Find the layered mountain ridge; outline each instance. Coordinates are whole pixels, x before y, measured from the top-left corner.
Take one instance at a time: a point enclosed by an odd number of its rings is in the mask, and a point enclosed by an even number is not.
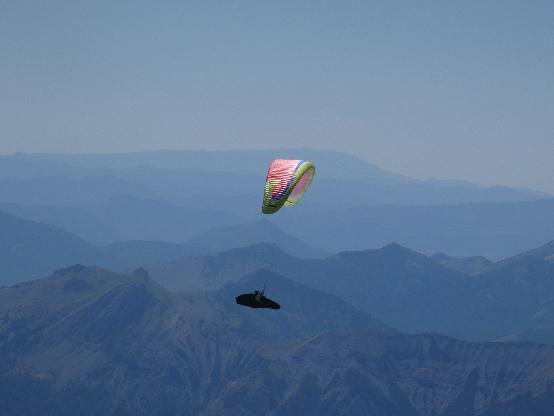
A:
[[[163,264],[146,266],[153,278],[172,290],[186,290],[216,289],[258,269],[269,269],[308,286],[336,295],[392,326],[409,333],[431,331],[471,340],[493,340],[501,338],[554,342],[552,326],[554,322],[554,266],[550,259],[549,243],[542,248],[498,263],[492,263],[479,274],[465,274],[447,267],[431,258],[396,244],[391,244],[375,250],[345,252],[322,259],[302,259],[288,255],[275,245],[265,244],[230,250],[214,255],[186,258]],[[537,256],[539,251],[544,257]]]
[[[152,281],[141,270],[133,278],[95,267],[73,266],[58,271],[51,277],[0,289],[0,352],[4,358],[0,366],[0,387],[5,394],[0,407],[7,414],[64,415],[79,408],[81,414],[129,415],[198,414],[252,415],[262,413],[276,415],[304,414],[353,415],[371,412],[390,415],[444,416],[456,414],[498,416],[516,411],[518,415],[547,415],[554,400],[554,347],[525,343],[469,343],[435,334],[400,335],[383,326],[374,327],[375,321],[330,295],[319,293],[266,271],[261,271],[219,291],[178,294],[168,292]],[[294,294],[288,315],[275,311],[250,310],[233,304],[227,297],[246,286],[255,285],[267,278],[275,281],[273,291]],[[342,306],[344,313],[336,315],[339,306],[328,308],[331,303]],[[349,329],[344,325],[357,319],[359,323]],[[306,308],[298,305],[303,298],[308,303]],[[314,327],[314,320],[320,320],[320,327]]]

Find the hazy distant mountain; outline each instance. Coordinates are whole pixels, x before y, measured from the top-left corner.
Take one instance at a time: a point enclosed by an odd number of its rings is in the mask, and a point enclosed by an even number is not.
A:
[[[41,176],[48,171],[43,165],[51,163],[52,175],[75,175],[75,167],[83,170],[82,176],[116,176],[135,183],[141,183],[167,196],[169,190],[177,189],[196,194],[215,194],[249,196],[255,191],[258,198],[261,191],[248,188],[258,188],[263,181],[268,164],[274,158],[312,159],[316,164],[318,181],[325,185],[318,191],[315,187],[311,192],[316,200],[325,201],[332,206],[341,201],[346,200],[342,206],[371,203],[406,204],[447,204],[474,201],[488,201],[493,202],[530,200],[548,197],[542,193],[528,190],[503,187],[483,187],[463,181],[441,180],[422,181],[385,171],[353,155],[344,153],[306,149],[271,149],[246,151],[187,151],[169,150],[113,154],[17,154],[0,158],[9,168],[0,171],[0,176],[29,176],[31,171]],[[180,182],[186,185],[179,189]],[[329,199],[328,195],[334,195],[333,200]]]
[[[91,213],[83,209],[62,206],[40,205],[23,205],[4,202],[0,202],[0,211],[8,213],[27,220],[50,224],[71,232],[90,243],[98,245],[120,239],[108,227],[100,223],[96,217]]]
[[[226,284],[238,281],[243,277],[256,271],[262,269],[280,270],[282,264],[289,264],[296,261],[300,265],[305,261],[291,256],[274,244],[256,244],[256,245],[228,250],[220,253],[203,256],[188,257],[179,259],[163,264],[145,265],[151,277],[168,289],[182,291],[205,290],[214,290],[222,288]]]
[[[482,256],[493,259],[509,256],[541,243],[554,235],[554,200],[539,192],[497,186],[483,187],[462,181],[420,181],[384,171],[352,155],[306,149],[284,150],[211,152],[207,151],[166,151],[103,155],[18,154],[0,157],[0,201],[24,205],[62,206],[84,210],[94,217],[99,229],[104,230],[99,239],[75,217],[69,215],[63,220],[53,215],[28,217],[21,212],[13,212],[27,218],[54,223],[94,243],[107,243],[123,240],[147,240],[181,242],[214,227],[261,219],[260,204],[267,165],[274,156],[313,158],[317,166],[316,178],[306,198],[294,209],[282,211],[271,219],[284,232],[329,252],[376,247],[395,241],[425,253],[446,252],[455,257]]]
[[[310,196],[293,209],[282,210],[276,215],[271,216],[271,222],[289,235],[331,253],[351,249],[376,248],[395,241],[427,254],[444,252],[454,257],[483,256],[495,260],[516,254],[551,239],[554,234],[554,199],[520,203],[447,205],[439,206],[368,206],[343,210],[334,210]],[[242,195],[195,195],[185,192],[178,193],[181,202],[173,202],[139,194],[121,194],[128,187],[114,188],[109,192],[95,192],[95,186],[102,186],[101,180],[88,190],[86,183],[72,180],[72,186],[83,186],[75,196],[64,180],[54,182],[58,188],[52,194],[48,191],[36,191],[35,186],[42,187],[43,183],[36,183],[29,189],[18,189],[17,209],[7,208],[14,214],[25,218],[57,225],[91,242],[102,244],[124,240],[146,240],[183,242],[213,227],[224,225],[238,225],[252,218],[256,221],[260,219],[260,198],[258,186],[248,200]],[[9,192],[0,197],[5,201],[15,194]],[[60,208],[63,203],[71,205]]]
[[[132,241],[134,240],[115,243],[100,247],[100,251],[104,254],[106,258],[110,259],[111,263],[101,263],[103,264],[119,268],[127,268],[136,267],[145,264],[163,263],[172,261],[176,259],[203,254],[207,254],[205,250],[200,249],[190,246],[185,247],[183,244],[158,241]]]
[[[215,293],[170,294],[145,277],[127,277],[96,268],[74,266],[59,271],[51,277],[0,290],[0,388],[2,413],[13,415],[167,415],[235,415],[274,414],[338,415],[371,414],[432,416],[465,415],[503,416],[509,414],[541,416],[549,415],[554,401],[554,347],[518,343],[487,344],[467,343],[437,335],[397,335],[351,328],[374,322],[337,299],[273,275],[273,293],[293,302],[279,311],[261,311],[240,307],[227,298],[237,291],[259,283],[266,277],[257,274]],[[340,331],[327,331],[339,326],[346,327]]]
[[[74,235],[59,228],[41,223],[21,219],[6,213],[0,212],[0,285],[6,285],[26,279],[39,277],[57,268],[71,264],[77,261],[92,264],[105,261],[101,252],[95,247]]]
[[[392,326],[406,332],[436,331],[470,340],[494,340],[526,333],[525,339],[546,342],[554,339],[554,313],[554,263],[532,256],[516,263],[510,263],[503,267],[489,266],[489,272],[470,277],[447,268],[430,258],[395,244],[376,250],[340,253],[322,260],[297,258],[289,255],[274,245],[261,245],[232,250],[209,256],[183,259],[164,264],[147,267],[152,277],[168,288],[182,290],[214,289],[239,279],[243,276],[259,269],[270,269],[301,283],[336,295]],[[541,338],[532,338],[535,333]]]
[[[277,241],[290,251],[306,257],[323,256],[323,252],[287,235],[267,221],[245,224],[240,226],[215,228],[185,244],[164,241],[128,240],[101,246],[90,244],[71,233],[60,228],[46,224],[22,219],[0,211],[0,219],[3,225],[0,241],[3,247],[3,255],[0,255],[0,285],[14,283],[47,274],[58,268],[78,262],[122,269],[148,264],[167,263],[181,258],[213,253],[226,248],[273,240]],[[176,239],[207,226],[214,213],[203,213],[206,222],[192,221],[187,215],[191,213],[171,205],[162,205],[167,208],[164,215],[160,215],[157,223],[146,224],[143,230],[152,229],[151,237],[159,235]],[[146,219],[140,217],[141,212],[148,211],[149,207],[160,207],[153,202],[131,199],[116,203],[112,208],[120,207],[121,221],[113,224],[119,234],[126,229],[131,230],[135,224],[142,224]],[[63,213],[73,214],[72,209],[49,207],[44,212],[61,219]],[[11,207],[15,211],[22,211],[30,215],[39,216],[40,207],[25,207],[5,205]],[[181,228],[172,228],[163,221],[176,222],[167,217],[171,215],[182,216]],[[67,221],[87,219],[86,215],[80,218],[78,209],[73,217],[69,214]],[[129,208],[129,213],[125,215],[122,208]],[[226,217],[218,219],[221,223]]]
[[[74,234],[57,227],[43,223],[23,219],[0,211],[0,286],[16,283],[49,274],[54,270],[77,262],[87,264],[94,264],[117,268],[126,268],[148,263],[157,263],[170,261],[184,256],[206,254],[205,250],[173,243],[148,241],[126,241],[100,247],[86,242]]]
[[[496,267],[503,267],[509,264],[517,263],[522,260],[531,258],[543,260],[547,263],[554,263],[554,240],[553,240],[541,246],[524,252],[500,261],[496,265]]]
[[[92,208],[97,218],[111,229],[123,240],[145,240],[179,242],[185,241],[217,225],[232,225],[242,223],[244,219],[232,213],[228,213],[223,210],[207,210],[190,207],[186,207],[162,200],[144,198],[136,196],[119,196],[110,199]]]
[[[15,168],[18,161],[28,167],[34,160],[38,163],[53,162],[60,164],[90,168],[99,168],[123,169],[139,166],[147,166],[165,169],[186,169],[231,172],[239,174],[258,174],[265,171],[270,161],[276,158],[309,159],[316,161],[324,178],[343,179],[358,179],[370,182],[383,184],[412,182],[416,180],[404,176],[390,173],[383,170],[350,154],[328,151],[322,151],[307,149],[269,149],[267,150],[211,151],[181,150],[164,150],[111,154],[25,154],[21,153],[9,156],[4,156],[5,160],[9,160]]]
[[[216,225],[237,224],[245,219],[221,209],[210,210],[184,206],[157,198],[155,193],[142,185],[136,185],[118,178],[109,177],[62,178],[56,177],[26,179],[0,179],[0,199],[9,202],[19,204],[20,208],[13,212],[20,213],[30,209],[20,205],[39,205],[64,206],[86,211],[88,216],[93,217],[99,228],[109,230],[105,237],[113,236],[111,241],[106,238],[98,242],[112,242],[116,239],[183,241]],[[52,212],[53,208],[45,208],[45,214],[38,213],[35,206],[33,214],[22,214],[63,224],[70,231],[82,234],[84,226],[82,222],[90,220],[73,215],[76,211],[71,211],[72,216],[67,216],[63,220]]]
[[[67,177],[74,176],[82,176],[83,168],[65,163],[24,153],[16,153],[12,155],[0,155],[0,178],[31,178],[55,176],[63,176]]]
[[[144,198],[155,198],[155,193],[142,185],[129,182],[118,178],[105,176],[77,177],[46,176],[33,178],[0,178],[0,200],[25,205],[50,205],[86,208],[96,205],[115,197],[126,195],[139,195]]]
[[[443,252],[455,257],[482,256],[495,260],[516,254],[549,240],[554,236],[554,198],[539,201],[512,203],[477,203],[447,206],[366,206],[344,210],[326,211],[319,209],[311,209],[307,212],[299,210],[287,210],[274,218],[274,223],[285,231],[305,241],[315,241],[319,247],[334,252],[349,249],[358,250],[373,247],[379,247],[394,241],[427,254]]]
[[[541,258],[548,262],[554,262],[554,239],[544,245],[535,249],[528,251],[525,253],[527,256],[531,256]]]
[[[448,268],[464,274],[475,275],[485,271],[495,263],[482,256],[477,256],[458,258],[449,256],[443,253],[437,253],[429,257]]]
[[[313,247],[298,239],[287,234],[266,219],[262,219],[254,222],[236,225],[215,227],[200,235],[195,237],[186,243],[194,247],[202,248],[208,251],[218,252],[234,248],[249,246],[260,243],[270,243],[275,244],[290,254],[298,257],[307,258],[322,258],[329,254],[321,249]]]

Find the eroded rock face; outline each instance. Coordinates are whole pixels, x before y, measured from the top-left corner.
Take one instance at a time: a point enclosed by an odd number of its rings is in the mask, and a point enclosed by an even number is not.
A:
[[[385,336],[362,331],[345,333],[328,333],[293,346],[276,358],[273,354],[269,363],[233,385],[223,398],[211,403],[211,410],[222,410],[233,404],[236,413],[246,412],[250,403],[272,401],[271,414],[365,414],[408,415],[502,415],[521,407],[523,402],[536,413],[523,414],[549,414],[545,403],[554,403],[554,357],[552,347],[530,344],[466,343],[436,334]]]

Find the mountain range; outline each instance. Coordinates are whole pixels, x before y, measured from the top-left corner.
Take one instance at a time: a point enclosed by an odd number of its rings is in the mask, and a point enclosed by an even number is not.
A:
[[[237,225],[214,227],[203,233],[187,241],[186,245],[203,249],[206,252],[210,252],[215,253],[239,247],[244,247],[261,243],[268,243],[275,244],[284,249],[287,253],[304,258],[321,258],[325,257],[329,254],[322,249],[311,246],[303,241],[284,232],[267,219],[254,221]]]
[[[496,260],[516,254],[552,238],[554,222],[554,199],[543,193],[499,186],[485,187],[462,181],[418,180],[385,171],[350,154],[305,149],[276,149],[270,150],[216,152],[204,151],[159,151],[100,155],[42,154],[20,154],[0,156],[0,208],[22,218],[56,225],[98,246],[129,240],[147,240],[183,243],[215,227],[232,227],[260,219],[261,196],[267,164],[275,157],[311,158],[317,164],[317,175],[308,195],[295,210],[283,210],[271,220],[286,233],[328,253],[379,247],[394,241],[427,254],[443,251],[458,257],[483,256]]]
[[[251,415],[546,416],[554,409],[554,230],[554,198],[541,192],[497,186],[487,187],[456,180],[418,180],[386,171],[350,154],[306,149],[276,149],[244,151],[159,151],[118,154],[19,154],[0,157],[0,415]],[[302,203],[271,216],[260,215],[261,192],[268,162],[275,157],[312,159],[317,165],[316,179]],[[247,308],[237,304],[234,297],[258,289],[281,305],[280,311]]]
[[[0,285],[11,284],[46,275],[56,269],[75,263],[93,264],[118,269],[127,269],[146,264],[165,263],[173,260],[197,255],[213,253],[223,250],[265,242],[277,242],[286,251],[306,258],[325,257],[325,251],[309,245],[287,234],[266,220],[245,223],[238,226],[222,226],[210,228],[189,241],[182,243],[148,240],[127,240],[104,245],[95,245],[57,226],[25,219],[0,211],[0,228],[2,232],[0,239]],[[46,217],[54,216],[61,219],[68,211],[55,208],[42,211],[40,207],[33,207],[27,211],[35,218],[40,217],[39,212],[44,212]],[[158,223],[147,225],[154,231],[164,228]],[[13,211],[19,212],[24,208],[20,206],[5,205]],[[70,211],[68,213],[80,217],[81,211]],[[128,217],[124,220],[132,223],[137,219]],[[179,232],[179,230],[168,228],[169,233]],[[88,231],[92,231],[96,225],[92,223]]]
[[[0,384],[2,413],[13,415],[171,415],[252,415],[256,414],[285,415],[348,415],[371,414],[433,416],[465,415],[494,416],[549,416],[554,400],[554,347],[527,343],[475,343],[459,341],[437,334],[401,335],[335,297],[314,290],[267,271],[260,271],[213,292],[172,293],[155,284],[142,269],[130,277],[102,269],[77,265],[59,270],[50,277],[0,289]],[[284,299],[281,311],[251,310],[235,304],[232,295],[267,279],[273,280],[273,291]]]
[[[538,201],[506,203],[475,203],[435,206],[361,206],[354,208],[335,210],[325,210],[310,208],[307,212],[300,210],[286,210],[272,220],[285,231],[304,241],[313,241],[320,247],[331,252],[381,247],[393,241],[430,255],[439,252],[444,252],[456,257],[483,256],[496,261],[540,245],[554,237],[554,199],[543,199]]]
[[[459,258],[443,255],[429,257],[396,244],[388,245],[380,249],[345,252],[324,258],[324,252],[287,235],[267,221],[246,224],[244,228],[232,226],[216,228],[187,243],[181,244],[158,241],[129,241],[102,246],[95,246],[66,231],[50,225],[24,220],[8,214],[0,214],[3,233],[0,239],[0,285],[8,285],[47,274],[56,269],[74,263],[94,264],[122,270],[145,266],[153,278],[172,290],[214,290],[260,269],[272,270],[298,282],[337,296],[404,332],[434,331],[469,340],[515,339],[554,343],[554,268],[552,243],[495,263],[484,258]],[[216,254],[219,250],[271,240],[279,241],[286,251],[271,243],[233,249]]]
[[[12,284],[27,279],[40,277],[50,272],[54,269],[74,263],[77,258],[79,262],[94,264],[105,260],[98,249],[71,233],[54,226],[21,219],[10,214],[0,212],[0,285]]]
[[[27,178],[59,177],[78,178],[93,177],[116,178],[120,180],[143,185],[167,199],[172,199],[176,193],[199,195],[212,194],[245,196],[252,195],[252,189],[260,186],[269,162],[275,158],[309,159],[314,161],[318,168],[318,179],[326,185],[312,192],[314,200],[323,199],[329,201],[325,193],[337,194],[336,203],[343,206],[346,198],[349,202],[403,204],[425,204],[456,203],[472,201],[497,202],[532,200],[548,197],[549,195],[536,191],[499,186],[485,187],[459,180],[420,180],[388,172],[357,157],[346,153],[305,149],[270,149],[245,151],[204,151],[168,150],[113,154],[14,154],[0,157],[0,178]],[[362,186],[367,192],[358,192]],[[260,196],[257,188],[254,196]]]
[[[302,259],[289,255],[274,245],[264,244],[231,250],[214,255],[185,258],[162,264],[146,266],[152,278],[171,290],[214,290],[258,269],[272,270],[308,286],[334,294],[392,326],[408,333],[434,331],[469,340],[492,340],[504,338],[554,343],[554,315],[554,264],[551,260],[553,245],[549,243],[541,248],[497,263],[492,263],[479,274],[465,274],[447,267],[431,258],[396,244],[388,245],[380,249],[340,253],[323,259]]]

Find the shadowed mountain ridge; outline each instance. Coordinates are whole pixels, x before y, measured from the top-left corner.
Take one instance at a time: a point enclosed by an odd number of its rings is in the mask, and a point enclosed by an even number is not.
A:
[[[273,414],[346,415],[375,413],[388,415],[447,416],[454,414],[500,416],[513,409],[524,409],[519,415],[547,416],[554,397],[554,347],[525,343],[468,343],[435,334],[401,335],[358,329],[325,332],[325,325],[314,329],[312,321],[321,310],[291,310],[289,317],[277,311],[258,311],[222,302],[235,287],[229,286],[215,293],[171,294],[150,280],[141,272],[134,277],[117,274],[98,268],[77,265],[60,270],[48,278],[0,289],[0,390],[5,393],[1,405],[6,414],[55,416],[72,414],[145,415]],[[284,278],[259,272],[238,283],[237,289],[254,284],[269,276],[279,283],[273,290],[305,291],[302,296],[327,304],[331,296],[314,292]],[[335,325],[350,314],[335,314]],[[295,321],[292,327],[282,326],[289,320]]]
[[[516,262],[501,262],[492,265],[489,271],[471,277],[447,268],[431,258],[396,244],[391,244],[376,250],[345,252],[323,259],[301,259],[287,254],[274,245],[262,244],[254,246],[231,250],[210,256],[182,259],[163,265],[146,266],[153,279],[174,290],[216,289],[260,269],[269,269],[308,286],[336,295],[384,322],[405,332],[435,331],[466,339],[479,340],[492,340],[526,333],[531,335],[516,338],[533,340],[532,333],[542,333],[537,341],[552,342],[552,338],[547,336],[553,324],[554,274],[552,262],[533,255],[524,257]]]

